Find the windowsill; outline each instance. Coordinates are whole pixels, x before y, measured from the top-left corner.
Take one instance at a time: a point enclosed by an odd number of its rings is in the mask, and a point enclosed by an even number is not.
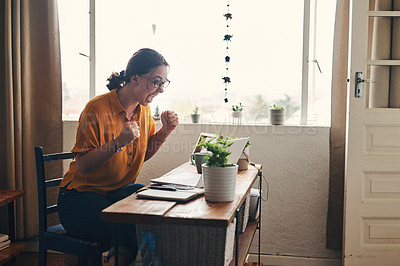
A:
[[[290,124],[280,125],[262,124],[246,123],[238,124],[228,123],[218,122],[198,123],[184,122],[180,122],[179,125],[187,126],[204,127],[206,131],[206,129],[210,126],[227,126],[248,127],[260,127],[281,128],[330,128],[330,126],[326,125],[302,125]],[[74,122],[78,123],[78,119],[66,118],[63,117],[63,122]],[[162,126],[160,121],[155,121],[156,126],[158,127]]]
[[[79,120],[79,116],[81,115],[77,114],[66,114],[68,115],[63,114],[62,117],[62,121],[64,122],[66,121],[71,122],[75,122],[73,121],[77,122]]]
[[[302,125],[290,124],[278,125],[274,125],[263,123],[256,124],[254,123],[247,123],[235,124],[231,123],[215,122],[209,122],[205,123],[199,122],[201,123],[182,122],[179,122],[180,125],[184,125],[203,126],[211,125],[224,126],[238,126],[242,127],[246,126],[250,127],[254,126],[263,127],[314,127],[323,128],[327,128],[331,127],[327,125]],[[156,125],[160,124],[161,126],[161,121],[155,121]]]

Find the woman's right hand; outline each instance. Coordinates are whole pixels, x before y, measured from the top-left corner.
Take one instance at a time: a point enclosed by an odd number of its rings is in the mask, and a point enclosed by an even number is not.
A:
[[[140,133],[139,124],[141,122],[131,121],[125,123],[123,129],[122,129],[120,134],[115,140],[119,149],[127,145],[136,139],[140,137]]]
[[[98,169],[106,162],[115,154],[114,150],[109,142],[102,146],[92,149],[85,153],[78,153],[76,156],[76,165],[78,171],[84,174],[89,173]],[[133,122],[126,122],[118,137],[115,140],[118,148],[121,148],[127,145],[136,139],[140,137],[139,122],[131,121]],[[103,149],[104,145],[108,145],[108,149]]]

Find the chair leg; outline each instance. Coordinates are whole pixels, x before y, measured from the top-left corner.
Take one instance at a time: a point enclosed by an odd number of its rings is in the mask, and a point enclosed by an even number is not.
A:
[[[47,249],[40,246],[40,242],[39,245],[39,266],[46,266],[47,264]]]

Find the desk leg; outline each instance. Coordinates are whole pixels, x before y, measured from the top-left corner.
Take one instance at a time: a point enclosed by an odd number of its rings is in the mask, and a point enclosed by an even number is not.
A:
[[[235,266],[238,266],[239,248],[239,209],[237,209],[235,214],[236,220],[235,238]]]
[[[262,189],[262,170],[260,170],[259,173],[259,183],[260,191],[259,208],[259,213],[258,230],[259,235],[258,246],[258,265],[262,265],[260,264],[261,258],[260,259],[261,248],[261,212],[262,207],[261,205],[262,199],[261,195]]]
[[[8,203],[8,217],[9,233],[9,237],[11,241],[11,242],[15,242],[15,225],[14,208],[14,201],[10,201],[12,202]]]

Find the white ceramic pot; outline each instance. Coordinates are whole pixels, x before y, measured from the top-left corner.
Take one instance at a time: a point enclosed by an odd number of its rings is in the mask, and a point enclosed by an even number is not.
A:
[[[285,110],[283,109],[269,109],[269,113],[270,121],[271,125],[283,125],[285,120]]]
[[[200,114],[191,114],[191,117],[192,123],[198,123],[200,118]]]
[[[233,201],[234,199],[238,169],[238,165],[235,165],[227,167],[209,167],[204,164],[203,163],[202,168],[204,183],[204,188],[205,198],[207,201],[218,202],[226,202]]]
[[[234,118],[240,118],[238,119],[242,118],[243,114],[243,112],[241,111],[232,111],[231,116]]]

